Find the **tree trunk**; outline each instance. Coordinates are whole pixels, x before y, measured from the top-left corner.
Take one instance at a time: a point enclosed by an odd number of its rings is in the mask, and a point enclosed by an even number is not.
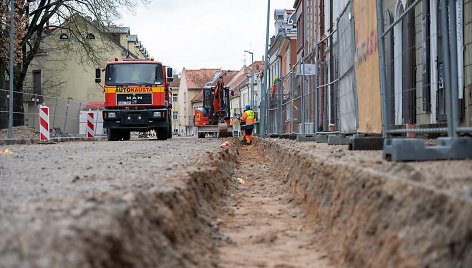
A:
[[[21,64],[18,64],[16,68],[15,67],[14,88],[14,92],[16,92],[12,95],[14,96],[13,103],[14,107],[13,112],[14,110],[13,119],[13,125],[16,126],[20,126],[24,125],[24,121],[25,119],[23,99],[24,95],[23,88],[23,84],[26,74],[25,72],[19,72],[20,68],[21,68]]]
[[[8,112],[7,95],[6,81],[5,78],[6,62],[4,58],[0,56],[0,129],[4,129],[8,127],[8,115],[7,110]]]

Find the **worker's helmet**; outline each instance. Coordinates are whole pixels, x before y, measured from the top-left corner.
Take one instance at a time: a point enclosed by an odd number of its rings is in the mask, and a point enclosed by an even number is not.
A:
[[[251,108],[251,106],[249,104],[245,106],[245,109],[250,110]]]

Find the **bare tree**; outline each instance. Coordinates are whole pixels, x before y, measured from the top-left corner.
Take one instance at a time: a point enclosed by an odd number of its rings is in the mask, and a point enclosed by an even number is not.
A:
[[[138,1],[146,4],[151,0],[15,0],[15,35],[14,90],[19,93],[14,94],[14,125],[21,125],[24,123],[23,106],[23,100],[22,95],[24,82],[27,74],[28,68],[33,60],[40,50],[40,46],[43,39],[47,33],[49,27],[67,27],[73,38],[81,44],[81,48],[86,52],[87,60],[94,61],[98,60],[97,53],[87,40],[87,38],[78,30],[84,22],[81,18],[90,17],[98,29],[105,29],[106,25],[112,24],[114,20],[120,17],[120,10],[124,9],[132,12]],[[10,0],[1,0],[0,5],[0,76],[4,79],[9,60],[8,54],[9,34],[9,10]],[[0,95],[0,112],[2,100],[7,99]],[[0,116],[0,118],[0,128],[2,125]]]
[[[0,128],[5,128],[7,125],[7,106],[8,108],[7,101],[6,81],[5,79],[10,59],[9,60],[10,30],[10,18],[9,9],[10,1],[2,1],[0,4],[0,112],[0,123]],[[15,10],[14,14],[15,18],[15,27],[14,38],[15,42],[14,47],[14,64],[16,65],[21,62],[22,51],[19,45],[19,40],[23,39],[26,33],[26,26],[28,22],[28,16],[21,10],[24,10],[27,3],[23,1],[19,1],[18,3],[15,3]]]

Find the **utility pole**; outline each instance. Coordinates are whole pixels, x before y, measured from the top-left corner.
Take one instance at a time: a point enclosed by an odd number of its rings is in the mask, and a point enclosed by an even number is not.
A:
[[[13,139],[13,88],[14,72],[13,68],[14,64],[14,0],[10,0],[11,5],[10,12],[10,46],[10,60],[9,89],[9,111],[8,132],[8,139]]]
[[[264,137],[266,133],[265,132],[267,120],[266,119],[266,109],[268,105],[267,98],[267,90],[268,68],[268,55],[269,37],[269,33],[270,11],[270,0],[268,0],[267,14],[266,35],[265,53],[264,64],[264,71],[262,83],[262,89],[261,110],[261,120],[262,118],[261,125],[261,136]]]
[[[251,76],[250,99],[250,103],[251,109],[254,109],[254,67],[253,52],[252,52],[245,50],[245,52],[250,54],[251,56]]]

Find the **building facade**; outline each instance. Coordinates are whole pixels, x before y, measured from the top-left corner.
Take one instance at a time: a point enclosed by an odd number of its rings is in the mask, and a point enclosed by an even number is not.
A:
[[[120,59],[131,58],[135,59],[148,57],[147,53],[140,53],[136,54],[126,48],[136,44],[137,40],[130,38],[130,31],[128,27],[120,27],[110,26],[103,29],[95,25],[93,21],[82,17],[74,17],[83,23],[75,23],[80,26],[73,32],[67,30],[67,23],[61,27],[49,29],[45,35],[41,44],[41,49],[30,65],[25,82],[25,92],[34,94],[34,96],[46,96],[60,99],[42,97],[38,98],[26,98],[25,111],[28,111],[25,120],[26,125],[37,127],[37,117],[33,111],[37,111],[37,107],[41,102],[52,108],[51,113],[55,116],[50,119],[50,125],[65,133],[78,133],[79,124],[78,120],[80,111],[85,108],[88,103],[103,103],[103,82],[99,84],[95,83],[95,73],[97,68],[103,70],[107,62],[113,61],[115,57]],[[78,34],[87,37],[83,43],[74,37]],[[98,109],[104,106],[99,104]]]
[[[315,0],[296,0],[293,5],[294,11],[287,21],[287,11],[277,10],[274,15],[277,34],[270,39],[268,81],[271,93],[281,89],[282,100],[272,93],[268,111],[268,134],[293,133],[303,134],[324,133],[339,133],[344,135],[358,133],[381,135],[384,125],[389,129],[445,127],[447,123],[447,103],[444,85],[445,73],[443,42],[445,37],[442,31],[440,1],[382,0],[383,27],[389,31],[384,34],[385,65],[381,66],[379,60],[379,39],[377,15],[378,1],[348,0],[337,1]],[[457,47],[458,55],[456,64],[457,76],[453,74],[453,80],[457,85],[458,118],[460,126],[472,126],[472,33],[472,0],[455,0],[455,17],[457,25],[452,27],[457,34]],[[292,67],[295,75],[289,82],[285,79],[280,80],[286,73],[287,60],[284,61],[282,36],[284,22],[296,27],[295,63]],[[380,76],[386,74],[385,95],[381,96]],[[382,102],[386,108],[386,121],[382,121]],[[285,89],[288,89],[290,103],[285,102]],[[283,90],[277,86],[281,81]],[[451,21],[450,13],[447,21]]]
[[[221,69],[204,69],[192,70],[183,68],[182,74],[180,82],[178,98],[179,130],[179,135],[190,136],[195,135],[194,117],[194,109],[195,105],[191,102],[198,94],[200,94],[204,86],[217,78],[222,71]]]
[[[180,91],[179,92],[180,84],[180,78],[177,74],[173,76],[173,81],[171,82],[169,86],[172,93],[172,132],[175,134],[179,134],[181,129],[179,118],[179,105],[178,98]]]

